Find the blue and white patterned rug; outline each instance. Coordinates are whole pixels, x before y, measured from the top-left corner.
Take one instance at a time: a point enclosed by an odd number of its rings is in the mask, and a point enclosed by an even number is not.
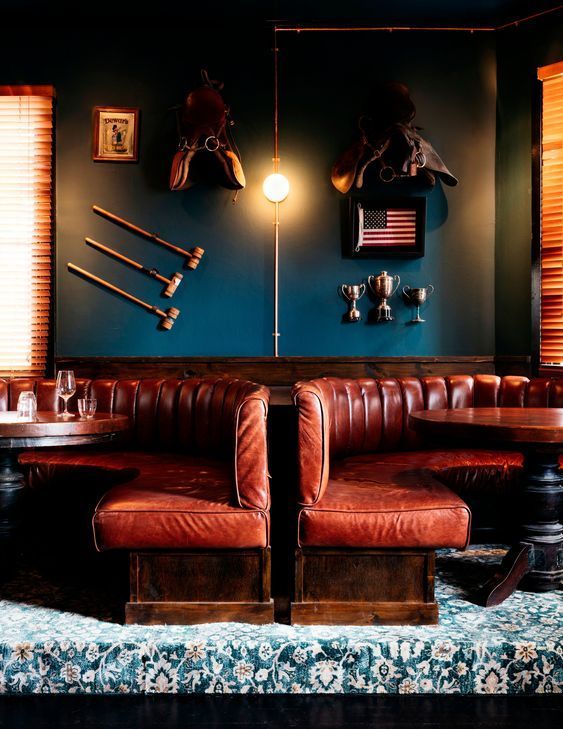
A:
[[[109,621],[99,596],[77,595],[66,603],[64,591],[51,588],[37,575],[24,575],[0,589],[0,693],[415,693],[510,694],[563,692],[563,593],[536,594],[517,592],[497,608],[485,609],[469,602],[470,589],[484,580],[491,564],[500,560],[506,550],[482,545],[464,553],[443,552],[439,555],[437,592],[440,609],[439,626],[367,627],[292,627],[280,624],[264,626],[229,623],[188,626],[123,626]],[[77,611],[82,604],[83,614],[58,609],[61,603]]]

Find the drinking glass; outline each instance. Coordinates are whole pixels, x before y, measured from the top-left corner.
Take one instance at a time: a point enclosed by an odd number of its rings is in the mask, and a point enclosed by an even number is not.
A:
[[[62,370],[57,373],[56,387],[57,395],[64,400],[64,411],[58,414],[59,417],[73,417],[75,415],[68,412],[68,400],[76,391],[76,385],[74,373],[72,370]]]
[[[26,422],[32,422],[36,419],[37,413],[37,403],[35,395],[32,391],[22,391],[19,396],[17,406],[18,418]]]
[[[96,411],[97,403],[97,399],[93,398],[78,398],[78,410],[81,418],[89,419],[93,418]]]

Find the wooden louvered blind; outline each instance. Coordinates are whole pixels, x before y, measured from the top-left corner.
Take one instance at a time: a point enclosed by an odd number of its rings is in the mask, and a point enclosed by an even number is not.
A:
[[[540,312],[540,365],[552,365],[563,366],[563,62],[538,69],[538,77],[542,83],[541,165],[540,213],[541,217],[540,230],[540,264],[541,278],[540,291],[541,295]]]
[[[0,376],[33,375],[44,375],[47,358],[51,312],[51,285],[53,234],[53,88],[48,86],[0,86]]]

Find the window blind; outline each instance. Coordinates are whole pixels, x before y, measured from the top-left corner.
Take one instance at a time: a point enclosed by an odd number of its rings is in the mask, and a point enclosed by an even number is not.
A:
[[[44,375],[47,358],[51,312],[51,289],[53,236],[53,88],[46,86],[0,86],[0,376]]]
[[[563,62],[538,69],[538,77],[542,83],[541,163],[540,213],[541,217],[540,230],[540,365],[552,365],[563,366]]]

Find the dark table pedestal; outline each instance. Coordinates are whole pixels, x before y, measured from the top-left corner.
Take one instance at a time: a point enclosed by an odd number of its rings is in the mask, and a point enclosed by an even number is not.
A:
[[[521,517],[520,538],[507,554],[497,571],[482,589],[482,602],[487,606],[497,606],[518,587],[535,592],[542,592],[557,589],[563,584],[563,525],[561,521],[561,510],[563,502],[563,476],[559,468],[559,453],[562,447],[528,446],[525,452],[525,459],[520,496],[520,513]]]
[[[15,449],[0,450],[0,542],[4,554],[4,547],[13,544],[21,523],[22,513],[22,504],[25,486],[25,478],[18,464],[19,451]]]
[[[561,509],[563,502],[563,478],[559,468],[559,454],[563,452],[563,408],[511,407],[480,407],[428,410],[410,413],[409,424],[428,437],[467,439],[479,444],[490,441],[496,444],[508,444],[524,453],[524,467],[519,496],[519,513],[518,538],[494,575],[481,590],[478,600],[487,606],[498,605],[519,586],[530,591],[549,591],[561,588],[563,577],[563,525],[561,521]]]

